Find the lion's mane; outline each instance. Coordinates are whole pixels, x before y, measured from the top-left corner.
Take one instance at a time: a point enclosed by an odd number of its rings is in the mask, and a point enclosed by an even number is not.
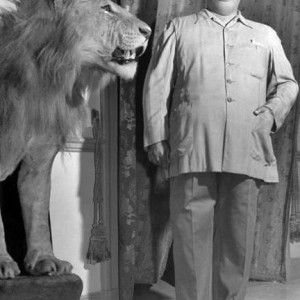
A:
[[[70,132],[75,129],[85,115],[81,97],[76,92],[73,96],[73,89],[80,71],[81,59],[79,51],[81,42],[73,25],[69,22],[68,9],[61,11],[49,10],[42,13],[22,15],[15,11],[4,11],[1,16],[0,43],[0,131],[2,142],[9,141],[17,128],[23,128],[26,138],[45,132],[51,132],[54,137],[61,137],[62,144]]]

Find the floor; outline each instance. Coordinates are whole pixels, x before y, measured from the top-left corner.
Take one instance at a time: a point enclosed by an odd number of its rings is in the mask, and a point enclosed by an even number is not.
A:
[[[296,280],[286,284],[278,283],[251,283],[248,288],[247,295],[245,300],[300,300],[300,280]],[[161,280],[156,284],[152,286],[148,285],[136,285],[135,290],[134,296],[133,300],[160,300],[175,299],[174,288],[166,282]]]

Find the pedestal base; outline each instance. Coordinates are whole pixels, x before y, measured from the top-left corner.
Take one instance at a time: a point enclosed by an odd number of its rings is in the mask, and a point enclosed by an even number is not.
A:
[[[77,275],[71,274],[72,275],[50,276],[37,276],[39,277],[31,276],[21,276],[14,279],[8,280],[0,280],[0,300],[79,300],[81,295],[82,291],[83,284],[81,279]]]

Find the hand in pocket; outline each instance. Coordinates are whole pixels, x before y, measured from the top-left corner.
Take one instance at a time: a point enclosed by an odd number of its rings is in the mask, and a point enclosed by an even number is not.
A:
[[[270,109],[263,106],[257,109],[254,113],[257,117],[257,121],[255,126],[252,132],[254,143],[253,145],[254,157],[257,160],[262,160],[268,165],[273,164],[276,160],[274,155],[272,143],[270,134],[272,129],[274,125],[274,117]]]

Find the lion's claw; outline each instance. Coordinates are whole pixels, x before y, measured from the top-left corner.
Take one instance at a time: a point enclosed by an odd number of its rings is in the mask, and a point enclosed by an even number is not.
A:
[[[18,266],[16,262],[12,260],[8,260],[2,261],[1,260],[0,258],[0,279],[10,279],[14,278],[21,273]]]
[[[26,269],[28,273],[38,276],[39,275],[46,275],[50,276],[66,274],[70,274],[72,271],[72,266],[69,262],[60,260],[54,257],[44,257],[46,258],[41,258],[33,265],[29,264],[26,264]]]

